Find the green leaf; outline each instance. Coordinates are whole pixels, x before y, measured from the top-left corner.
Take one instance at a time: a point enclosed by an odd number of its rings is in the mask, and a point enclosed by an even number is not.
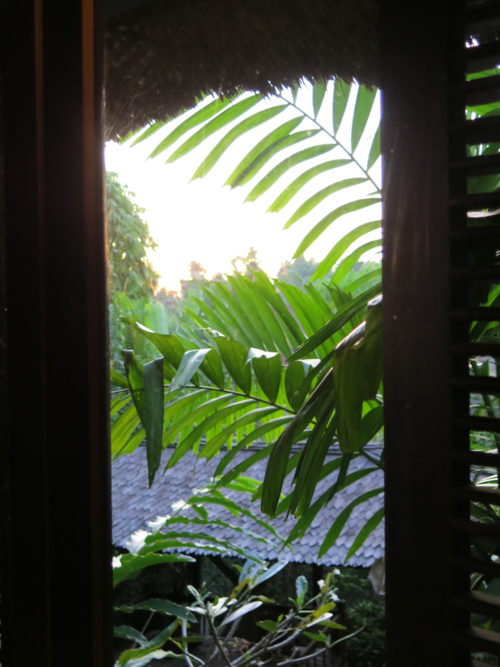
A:
[[[247,132],[273,118],[287,108],[288,105],[278,105],[258,112],[246,118],[240,122],[225,135],[210,152],[197,169],[193,175],[192,180],[205,176],[213,167],[224,153],[234,142],[237,139]]]
[[[339,444],[343,452],[351,452],[358,451],[366,444],[362,427],[362,402],[375,396],[381,381],[382,371],[382,306],[381,297],[368,303],[366,322],[355,329],[336,348],[333,362]]]
[[[127,378],[112,367],[110,370],[110,381],[112,385],[117,387],[124,388],[128,388]]]
[[[206,138],[225,126],[243,114],[252,107],[262,100],[262,96],[257,94],[243,99],[237,102],[230,100],[231,104],[214,118],[204,125],[176,150],[166,161],[170,163],[185,155],[201,144]],[[159,153],[164,151],[166,147],[165,142],[173,143],[170,134],[151,155],[152,158]],[[182,134],[189,128],[184,127],[181,133]],[[183,124],[171,133],[174,134]],[[201,116],[206,107],[199,112]],[[177,135],[173,140],[178,139]]]
[[[216,337],[215,341],[219,349],[220,354],[224,364],[233,380],[236,384],[245,394],[249,394],[251,389],[251,373],[250,368],[246,363],[248,355],[248,348],[244,345],[237,341],[222,337]]]
[[[375,240],[370,241],[360,246],[354,250],[348,255],[341,260],[335,269],[331,278],[330,284],[335,285],[339,285],[342,281],[349,273],[361,256],[367,252],[375,248],[379,248],[381,244],[380,238]],[[352,283],[348,285],[349,291],[352,291]]]
[[[338,168],[350,163],[348,159],[340,159],[336,160],[332,160],[316,165],[300,174],[287,186],[273,202],[268,209],[269,212],[277,212],[283,208],[300,190],[316,176],[327,171]],[[250,199],[250,194],[246,201],[254,200],[256,197]],[[320,154],[326,152],[323,150]],[[334,147],[330,146],[330,150]],[[315,148],[322,148],[321,146]]]
[[[348,467],[353,455],[344,455],[324,466],[322,472],[322,479],[326,476],[324,472],[327,467],[330,471],[330,475],[335,469],[340,468],[338,476],[334,484],[331,486],[316,499],[302,515],[292,529],[287,539],[287,544],[293,544],[294,540],[299,539],[306,533],[318,513],[338,492],[360,479],[375,471],[377,468],[370,468],[362,469],[352,473],[347,474]],[[278,507],[278,514],[285,510],[284,508]]]
[[[185,349],[178,336],[170,334],[163,334],[157,333],[138,323],[136,323],[135,328],[138,331],[155,345],[158,350],[169,363],[175,368],[179,366],[185,351]]]
[[[348,102],[351,88],[350,84],[340,79],[336,79],[334,83],[333,108],[333,126],[334,134],[338,133]]]
[[[183,658],[183,656],[159,649],[150,647],[149,648],[137,649],[130,649],[122,653],[117,663],[116,663],[118,667],[143,667],[148,664],[153,660],[159,660],[164,658],[173,657]]]
[[[367,170],[370,170],[377,160],[381,155],[380,138],[380,127],[378,127],[373,138],[371,146],[368,157],[367,166]]]
[[[219,627],[221,627],[225,625],[233,622],[239,618],[249,613],[262,605],[262,601],[257,600],[250,602],[246,603],[224,618]]]
[[[184,354],[176,373],[171,382],[169,390],[174,391],[185,386],[190,383],[193,377],[198,371],[201,365],[210,351],[210,348],[205,348],[203,349],[187,350]]]
[[[142,422],[145,416],[144,393],[144,381],[142,369],[132,350],[122,350],[122,356],[124,361],[125,371],[131,395],[138,414]]]
[[[222,474],[225,469],[234,458],[238,452],[257,441],[271,431],[278,429],[290,422],[293,416],[289,416],[281,417],[267,422],[255,429],[241,440],[238,444],[230,449],[219,462],[214,474],[216,477]],[[221,483],[223,486],[227,484],[230,478],[225,476]],[[229,474],[232,475],[233,471]],[[240,473],[238,472],[234,476]]]
[[[144,411],[141,418],[146,434],[146,444],[148,468],[148,477],[149,487],[153,483],[155,475],[160,465],[162,450],[163,420],[163,359],[156,359],[145,364],[143,373],[144,385]]]
[[[152,611],[161,613],[165,615],[173,616],[193,622],[197,621],[195,616],[185,607],[172,601],[158,598],[151,598],[136,604],[128,605],[120,605],[115,607],[115,610],[123,613],[133,613],[139,610]]]
[[[195,392],[190,392],[188,395],[174,401],[168,405],[165,411],[165,422],[171,416],[172,420],[168,427],[164,433],[164,441],[165,445],[172,444],[184,430],[192,431],[195,424],[200,423],[209,415],[218,411],[224,406],[233,400],[233,396],[226,394],[222,395],[218,395],[205,401],[199,405],[198,401],[200,394]],[[173,454],[167,465],[167,469],[173,465],[180,457],[176,449]],[[205,393],[202,389],[201,394]]]
[[[318,82],[313,85],[313,108],[314,118],[316,119],[319,112],[325,96],[326,92],[326,84],[322,82]]]
[[[152,158],[162,153],[178,139],[191,129],[211,118],[218,113],[234,100],[217,98],[193,113],[183,121],[171,132],[158,145],[148,157]],[[133,145],[148,137],[147,131],[137,139]]]
[[[148,641],[146,637],[140,632],[136,629],[130,626],[126,625],[122,625],[120,626],[115,626],[113,630],[114,636],[120,638],[129,640],[135,642],[141,646],[146,645]]]
[[[308,355],[326,340],[340,330],[357,314],[365,308],[368,301],[372,298],[380,293],[381,285],[377,284],[372,286],[356,297],[347,305],[336,313],[335,317],[306,341],[305,343],[298,347],[296,351],[289,357],[289,362]]]
[[[352,201],[344,204],[335,209],[322,218],[306,235],[299,245],[294,254],[294,259],[304,254],[305,251],[334,221],[347,214],[371,206],[380,202],[380,198],[365,198]]]
[[[354,153],[366,128],[366,125],[376,98],[377,92],[376,88],[369,89],[361,85],[358,89],[354,111],[352,120],[351,141],[351,151]]]
[[[156,121],[151,123],[144,131],[139,130],[139,131],[134,133],[134,136],[139,135],[132,141],[131,146],[134,146],[138,144],[151,136],[166,125],[164,121]]]
[[[347,563],[352,556],[356,553],[366,540],[369,535],[373,532],[383,519],[384,515],[384,507],[377,510],[363,526],[355,538],[345,558],[344,563]]]
[[[216,412],[210,415],[193,429],[188,434],[177,446],[168,463],[166,468],[171,468],[183,456],[205,436],[210,428],[216,425],[223,425],[224,420],[236,413],[246,410],[255,405],[256,402],[253,398],[248,400],[236,400],[232,403],[221,408]],[[227,396],[220,397],[224,399],[233,398]]]
[[[262,350],[258,350],[255,348],[250,348],[248,355],[248,361],[252,364],[258,383],[271,403],[275,403],[279,390],[281,381],[282,369],[281,359],[279,353],[273,353]]]
[[[286,370],[285,377],[285,388],[288,400],[293,409],[297,411],[303,403],[306,395],[310,389],[312,377],[309,372],[317,365],[318,360],[314,359],[310,360],[303,360],[301,359],[290,362]]]
[[[221,447],[233,438],[233,434],[244,426],[257,424],[262,419],[276,412],[278,408],[273,406],[256,409],[246,413],[240,418],[231,423],[224,424],[223,429],[218,434],[208,441],[201,451],[199,456],[205,458],[210,458],[219,453]]]
[[[346,188],[355,186],[366,181],[366,178],[350,178],[337,182],[322,189],[316,192],[305,201],[293,214],[287,221],[284,227],[285,230],[295,222],[311,211],[317,206],[326,198],[332,194]]]
[[[275,154],[282,146],[280,140],[287,136],[303,121],[303,117],[297,117],[284,123],[270,132],[251,149],[239,163],[224,184],[233,187],[242,185],[250,179],[254,172],[252,166],[257,160],[261,166]]]
[[[256,623],[257,626],[263,629],[267,632],[270,633],[274,633],[278,627],[278,623],[269,619],[268,620],[258,621]]]
[[[337,242],[326,256],[320,263],[314,273],[310,280],[316,280],[325,277],[330,269],[336,264],[344,253],[357,241],[362,237],[367,234],[381,229],[381,221],[378,220],[364,223],[356,227],[346,234]],[[381,239],[377,242],[381,245]]]
[[[286,158],[277,165],[260,180],[246,197],[245,201],[254,201],[266,191],[282,176],[290,169],[296,165],[324,154],[330,151],[335,147],[330,144],[322,144],[316,146],[310,147],[302,150]],[[274,204],[268,209],[269,211],[278,210],[273,208]],[[345,162],[348,163],[347,159]]]
[[[113,568],[113,586],[117,586],[121,582],[134,577],[147,567],[158,564],[178,562],[195,562],[195,559],[187,555],[175,554],[165,554],[151,553],[146,555],[138,554],[123,554],[120,558],[120,566]]]
[[[335,520],[324,539],[319,551],[318,556],[321,557],[333,546],[343,529],[354,509],[359,505],[384,492],[383,486],[366,492],[357,497],[342,510]]]

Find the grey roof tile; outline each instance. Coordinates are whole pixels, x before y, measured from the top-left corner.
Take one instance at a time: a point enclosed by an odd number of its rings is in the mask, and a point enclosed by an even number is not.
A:
[[[129,536],[135,531],[148,528],[147,521],[172,513],[172,505],[191,496],[194,488],[202,488],[214,473],[218,459],[200,460],[191,452],[164,474],[159,472],[151,488],[148,489],[145,448],[141,446],[131,454],[122,456],[113,463],[112,472],[113,512],[113,542],[119,546],[124,546]],[[327,565],[341,565],[353,540],[365,522],[382,504],[382,496],[377,496],[367,503],[355,508],[337,541],[322,558],[317,558],[320,545],[336,516],[356,497],[370,489],[383,486],[383,473],[376,470],[345,488],[329,503],[323,507],[302,539],[294,543],[294,550],[283,551],[252,538],[248,531],[261,534],[268,534],[243,514],[237,519],[220,506],[215,505],[210,508],[210,518],[238,524],[247,533],[234,535],[233,531],[217,525],[211,527],[212,535],[219,539],[230,539],[240,547],[248,549],[265,559],[283,558],[297,562],[316,562]],[[384,528],[382,522],[348,563],[353,566],[369,567],[384,554]],[[257,503],[251,503],[248,495],[227,491],[230,497],[247,507],[257,517],[270,521],[258,508]],[[280,535],[287,536],[293,525],[293,520],[277,517],[272,523]],[[263,479],[266,461],[262,460],[244,474],[257,479]],[[368,466],[363,458],[357,457],[351,462],[350,473]],[[325,478],[318,483],[317,496],[332,486],[332,478]],[[236,455],[233,463],[237,464],[247,455],[248,451]],[[170,453],[166,451],[163,458],[164,465]],[[190,530],[185,525],[182,530]]]

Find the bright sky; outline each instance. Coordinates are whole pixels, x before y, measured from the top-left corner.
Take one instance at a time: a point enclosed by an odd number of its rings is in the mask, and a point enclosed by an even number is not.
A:
[[[147,159],[149,154],[163,136],[159,134],[137,145],[108,143],[105,150],[106,168],[117,173],[121,182],[134,194],[136,203],[145,210],[144,217],[159,248],[151,257],[154,268],[160,275],[160,286],[170,290],[178,290],[180,279],[189,277],[189,263],[194,260],[206,267],[208,277],[218,272],[232,272],[231,259],[238,256],[245,256],[252,245],[257,249],[260,266],[272,276],[276,275],[284,261],[291,259],[299,242],[311,226],[308,220],[299,221],[288,230],[282,228],[290,213],[289,207],[278,213],[268,213],[264,211],[272,199],[267,198],[256,202],[243,203],[247,189],[223,187],[222,183],[237,163],[234,152],[227,154],[210,174],[203,178],[190,182],[191,176],[211,146],[208,142],[174,163],[166,165],[164,156]],[[311,247],[305,256],[321,259],[331,241],[342,230],[337,230]],[[237,147],[237,157],[252,148],[259,139],[249,133]],[[296,201],[291,210],[302,202]],[[349,197],[353,195],[354,189],[350,189]]]

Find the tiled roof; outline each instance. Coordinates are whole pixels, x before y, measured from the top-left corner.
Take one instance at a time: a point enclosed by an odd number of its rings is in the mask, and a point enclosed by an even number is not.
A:
[[[217,459],[199,459],[192,453],[187,454],[173,467],[163,474],[161,468],[151,488],[147,484],[146,449],[142,445],[129,455],[123,455],[112,464],[113,516],[113,542],[118,546],[125,546],[128,538],[135,531],[148,528],[147,522],[172,513],[172,505],[178,501],[188,499],[193,493],[193,489],[203,488],[209,481],[217,465]],[[247,534],[237,534],[237,544],[268,560],[279,558],[295,562],[317,563],[327,565],[342,565],[351,543],[363,525],[384,502],[381,494],[355,508],[337,541],[321,559],[317,558],[320,545],[332,523],[344,507],[360,495],[372,489],[383,486],[383,474],[379,469],[361,478],[337,494],[331,502],[322,508],[303,537],[293,542],[293,551],[288,549],[282,550],[256,540]],[[348,564],[355,567],[369,567],[384,554],[384,528],[382,522],[368,538]],[[248,494],[224,490],[228,496],[250,509],[253,514],[269,522],[269,517],[260,513],[257,502],[251,502]],[[273,520],[273,525],[281,536],[287,537],[295,520],[279,517]],[[210,506],[210,518],[234,522],[235,518],[223,506]],[[258,527],[250,518],[241,515],[236,521],[243,529],[268,536],[266,532]],[[245,473],[246,477],[262,480],[264,475],[266,459],[256,464]],[[213,537],[235,541],[235,535],[231,530],[220,526],[211,526]],[[363,456],[352,459],[349,472],[372,466]],[[319,483],[317,493],[322,493],[334,482],[329,476]],[[246,452],[234,458],[235,464],[247,456]],[[167,450],[164,455],[164,463],[170,454]],[[334,458],[333,452],[326,460]]]

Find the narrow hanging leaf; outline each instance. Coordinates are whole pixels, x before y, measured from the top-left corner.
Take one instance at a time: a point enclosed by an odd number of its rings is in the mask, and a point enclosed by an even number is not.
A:
[[[367,234],[381,229],[381,221],[377,220],[361,224],[346,234],[336,243],[323,260],[319,263],[314,272],[311,280],[316,280],[325,277],[330,270],[332,269],[342,256],[354,243]],[[380,238],[377,243],[381,244]]]
[[[265,164],[279,152],[296,144],[311,138],[320,131],[313,129],[300,131],[293,133],[279,139],[260,153],[242,174],[236,180],[233,187],[246,184],[250,180],[260,171]]]
[[[350,84],[337,78],[334,83],[333,106],[333,132],[335,136],[338,133],[349,98],[351,88]]]
[[[262,100],[261,95],[254,95],[237,102],[231,105],[203,126],[169,156],[166,162],[171,163],[188,153],[198,146],[209,136],[225,126],[243,114],[252,107]],[[151,157],[155,156],[152,153]]]
[[[351,252],[350,254],[343,258],[336,268],[330,280],[330,285],[339,285],[342,281],[349,273],[361,256],[370,250],[381,247],[381,239],[377,239],[363,244]],[[351,284],[345,287],[351,291]]]
[[[326,535],[320,548],[318,556],[321,557],[333,546],[342,531],[354,509],[359,505],[369,500],[384,491],[383,487],[373,489],[359,496],[345,507],[340,514],[339,514]]]
[[[290,169],[298,164],[326,153],[332,150],[335,146],[331,144],[323,144],[304,149],[288,157],[277,165],[261,179],[246,197],[245,201],[255,201],[262,193],[266,191],[282,176]]]
[[[376,98],[377,92],[376,88],[369,89],[361,85],[358,89],[354,111],[352,120],[351,139],[351,152],[354,153],[360,141],[366,127],[369,116]]]
[[[131,144],[132,147],[143,141],[165,126],[165,121],[155,121],[148,126],[143,132],[139,130],[136,134],[138,135]]]
[[[382,369],[382,302],[380,297],[368,304],[366,322],[355,329],[335,349],[333,365],[339,445],[344,453],[359,451],[365,444],[362,426],[362,402],[374,397],[381,381]]]
[[[359,549],[364,543],[370,534],[375,530],[382,520],[384,516],[384,507],[378,509],[363,526],[355,538],[345,557],[344,564],[346,564],[349,560]]]
[[[312,179],[316,176],[327,171],[349,164],[350,161],[346,159],[339,159],[325,162],[315,166],[305,171],[295,178],[281,193],[267,209],[271,212],[276,212],[280,210]]]
[[[137,413],[143,422],[145,412],[144,397],[144,381],[142,369],[137,360],[132,350],[122,350],[122,356],[124,363],[126,376],[129,388]]]
[[[371,146],[368,157],[367,166],[367,171],[369,171],[374,164],[381,155],[380,138],[380,127],[378,127],[373,138]]]
[[[355,200],[342,205],[329,213],[311,229],[299,245],[294,254],[294,259],[304,254],[305,251],[334,221],[347,214],[373,205],[380,202],[380,198],[368,198]]]
[[[329,338],[344,327],[353,317],[366,307],[367,301],[381,292],[381,286],[378,284],[369,288],[355,298],[344,308],[338,311],[334,317],[323,327],[301,345],[297,349],[289,358],[289,362],[307,356]]]
[[[348,468],[352,455],[343,455],[337,459],[324,466],[323,470],[328,467],[329,469],[329,474],[340,468],[337,479],[333,485],[331,486],[316,499],[297,521],[287,538],[287,544],[292,544],[296,539],[300,539],[307,531],[320,510],[335,497],[336,494],[376,470],[376,468],[370,468],[362,469],[347,475]],[[279,507],[280,511],[285,511],[285,508]]]
[[[271,431],[278,429],[287,424],[291,421],[292,417],[293,416],[289,415],[284,417],[279,418],[268,421],[255,429],[238,442],[238,444],[231,448],[218,463],[214,476],[216,477],[222,474],[226,468],[234,458],[238,452],[244,449],[255,442],[263,438]],[[227,479],[225,479],[223,486],[227,483]]]
[[[152,158],[162,153],[173,144],[173,143],[187,132],[203,122],[210,119],[234,100],[217,98],[217,99],[195,112],[183,121],[159,143],[148,157]],[[148,136],[141,135],[134,144],[138,143]]]
[[[144,411],[142,420],[146,435],[146,443],[148,470],[148,477],[149,487],[153,483],[155,475],[160,465],[162,450],[163,422],[164,413],[163,408],[164,395],[163,388],[163,359],[159,358],[147,363],[144,366],[143,374],[144,388]]]
[[[244,157],[233,171],[224,184],[233,187],[241,185],[248,180],[247,174],[252,165],[265,154],[267,162],[279,149],[281,144],[278,141],[291,134],[296,127],[302,122],[303,117],[297,117],[286,122],[273,130],[255,145]],[[273,149],[268,153],[265,152],[271,147]]]
[[[222,446],[232,439],[235,431],[248,425],[252,426],[252,434],[254,429],[254,425],[258,424],[261,420],[276,412],[278,408],[274,406],[259,408],[246,413],[243,417],[237,419],[231,423],[225,424],[221,432],[208,441],[199,454],[199,457],[210,458],[219,453]]]
[[[351,178],[340,181],[321,189],[306,200],[293,214],[287,221],[283,229],[287,229],[295,222],[308,213],[326,198],[332,194],[346,188],[354,186],[359,184],[365,182],[366,178]]]
[[[313,85],[313,108],[314,118],[316,119],[319,112],[325,96],[326,92],[326,84],[322,82],[318,82]]]
[[[247,132],[273,118],[289,106],[287,105],[278,105],[258,112],[240,122],[228,132],[210,152],[192,176],[192,180],[205,176],[213,167],[224,153],[234,142],[234,141]]]

